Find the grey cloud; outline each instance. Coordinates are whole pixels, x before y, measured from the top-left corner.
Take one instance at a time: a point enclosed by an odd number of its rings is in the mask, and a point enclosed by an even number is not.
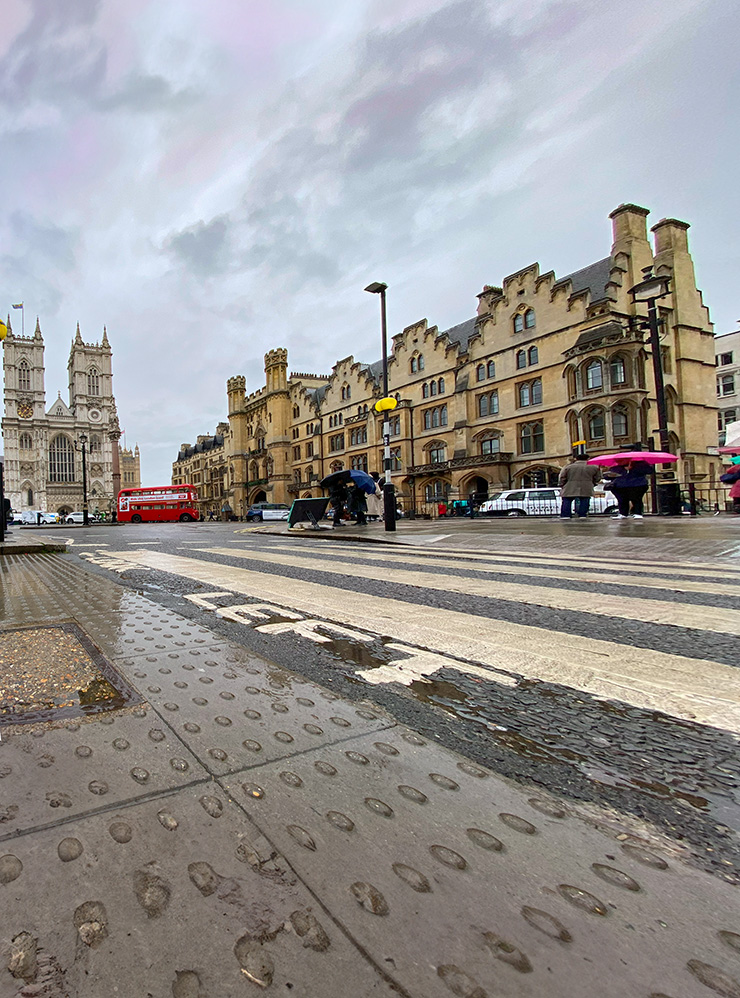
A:
[[[207,223],[201,220],[196,224],[170,237],[165,247],[192,272],[202,276],[208,276],[223,272],[229,267],[229,223],[227,217],[222,215],[215,218]]]
[[[26,257],[35,261],[37,266],[39,262],[66,273],[75,267],[75,252],[78,236],[76,231],[62,228],[52,223],[40,222],[28,212],[16,211],[9,215],[10,236],[14,257]]]
[[[77,0],[67,3],[48,3],[43,0],[32,0],[32,17],[27,27],[15,40],[4,60],[0,74],[0,94],[7,101],[27,103],[34,99],[42,99],[54,104],[61,104],[71,97],[87,99],[99,89],[105,75],[106,59],[105,47],[88,31],[96,19],[100,0]]]
[[[98,100],[98,106],[103,110],[116,110],[121,109],[142,113],[165,109],[176,111],[196,102],[199,98],[192,89],[174,90],[168,81],[162,76],[146,75],[131,75],[118,90]]]

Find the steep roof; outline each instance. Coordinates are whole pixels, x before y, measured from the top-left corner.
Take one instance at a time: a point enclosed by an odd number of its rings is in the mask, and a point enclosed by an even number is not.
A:
[[[558,284],[571,280],[573,293],[589,290],[591,295],[591,301],[598,301],[606,295],[606,285],[610,277],[611,257],[606,257],[558,280]]]
[[[467,350],[469,340],[475,331],[476,321],[476,317],[474,317],[440,332],[437,337],[447,336],[451,343],[456,343],[463,351]]]

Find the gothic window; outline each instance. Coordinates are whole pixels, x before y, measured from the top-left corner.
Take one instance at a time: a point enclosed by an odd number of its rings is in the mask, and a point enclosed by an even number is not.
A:
[[[446,499],[450,489],[449,483],[438,479],[425,485],[425,502],[437,502]]]
[[[595,390],[599,390],[603,388],[603,370],[601,361],[597,360],[593,360],[586,366],[586,388],[591,391]]]
[[[443,394],[445,391],[445,385],[444,378],[439,378],[437,384],[437,389],[439,394]]]
[[[401,452],[401,447],[396,447],[391,449],[391,471],[399,471],[402,469]]]
[[[534,365],[538,363],[538,348],[535,344],[529,348],[528,355],[528,365]]]
[[[495,378],[496,372],[495,361],[489,359],[487,366],[487,374],[488,378]]]
[[[479,382],[485,380],[486,376],[486,366],[482,364],[477,366],[476,373],[476,380]]]
[[[535,327],[536,323],[535,313],[533,309],[529,309],[525,312],[524,319],[524,325],[526,329],[530,329]]]
[[[480,453],[483,455],[488,455],[500,453],[500,446],[501,440],[499,436],[482,438],[480,444]]]
[[[353,446],[367,443],[367,425],[363,425],[357,428],[353,428],[350,432],[350,446]]]
[[[430,393],[429,390],[429,385],[426,381],[422,386],[422,397],[426,399],[427,398],[428,398]]]
[[[410,369],[411,373],[416,373],[418,370],[418,364],[417,359],[415,356],[411,358],[410,365]]]
[[[301,461],[301,448],[299,444],[293,448],[293,460],[297,461]]]
[[[518,386],[518,401],[519,407],[542,404],[542,382],[540,378],[537,378],[532,381],[523,383]]]
[[[340,471],[344,469],[344,465],[342,461],[335,461],[331,463],[330,468],[332,472]]]
[[[96,368],[92,367],[87,374],[87,394],[90,396],[100,396],[99,373]]]
[[[27,492],[27,502],[28,506],[32,508],[34,504],[33,500],[34,498],[33,490],[30,487]]]
[[[91,454],[96,452],[100,452],[101,448],[101,438],[97,435],[92,435],[90,439],[90,444],[89,449]]]
[[[523,331],[524,327],[524,317],[521,313],[517,313],[514,317],[513,324],[514,332],[519,332]]]
[[[309,482],[312,477],[313,477],[314,473],[314,468],[311,466],[309,466],[306,471],[306,477]]]
[[[519,424],[519,445],[520,453],[526,454],[539,452],[544,450],[544,426],[542,421]]]
[[[589,439],[593,441],[600,441],[606,439],[606,426],[604,409],[599,408],[588,410],[586,423]]]
[[[367,454],[360,454],[358,455],[354,455],[351,459],[351,468],[354,470],[359,470],[367,472],[368,465]]]
[[[436,443],[431,446],[428,452],[428,457],[429,463],[443,463],[446,459],[446,448],[444,444],[440,443]]]
[[[622,387],[627,383],[625,362],[623,357],[618,355],[612,358],[610,362],[610,380],[613,388]]]
[[[344,433],[338,434],[329,438],[329,448],[330,452],[333,451],[344,450]]]
[[[19,441],[19,446],[21,450],[31,450],[33,447],[33,443],[31,434],[24,432],[20,434]]]
[[[419,371],[423,371],[425,367],[424,357],[423,354],[419,354],[418,359],[418,369]]]
[[[626,407],[622,405],[617,405],[612,410],[611,414],[612,430],[614,439],[627,437],[629,433],[629,426],[628,411]]]
[[[60,434],[52,440],[49,449],[49,478],[51,482],[75,482],[74,465],[74,449],[68,438]]]
[[[314,453],[313,443],[314,442],[310,441],[306,443],[306,457],[308,458],[312,457]]]
[[[437,393],[437,386],[436,381],[432,380],[429,385],[430,395],[434,397]]]
[[[498,390],[494,390],[488,394],[480,396],[478,400],[478,412],[479,416],[497,415],[499,411]]]
[[[293,407],[292,415],[293,413],[293,418],[299,418],[300,414],[300,409],[297,405]]]
[[[527,364],[526,353],[523,349],[516,352],[516,369],[522,369],[526,368]]]
[[[390,436],[396,436],[400,435],[401,431],[401,419],[400,415],[396,415],[390,417],[388,421],[390,428]]]
[[[444,426],[448,425],[448,419],[447,406],[443,405],[440,409],[440,425]]]
[[[21,391],[31,391],[30,374],[30,369],[27,360],[21,360],[18,369],[18,389]]]

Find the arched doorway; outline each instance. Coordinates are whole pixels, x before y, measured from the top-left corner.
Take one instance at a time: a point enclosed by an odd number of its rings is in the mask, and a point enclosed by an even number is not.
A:
[[[475,503],[483,502],[488,498],[489,486],[489,481],[479,476],[477,476],[468,481],[465,487],[466,495],[472,498]]]
[[[251,504],[254,504],[267,501],[267,497],[264,490],[259,490],[252,495]]]

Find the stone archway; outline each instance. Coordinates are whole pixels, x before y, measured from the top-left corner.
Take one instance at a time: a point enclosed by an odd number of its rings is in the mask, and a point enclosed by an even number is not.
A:
[[[253,495],[250,501],[251,504],[254,504],[267,501],[266,491],[259,489]]]

